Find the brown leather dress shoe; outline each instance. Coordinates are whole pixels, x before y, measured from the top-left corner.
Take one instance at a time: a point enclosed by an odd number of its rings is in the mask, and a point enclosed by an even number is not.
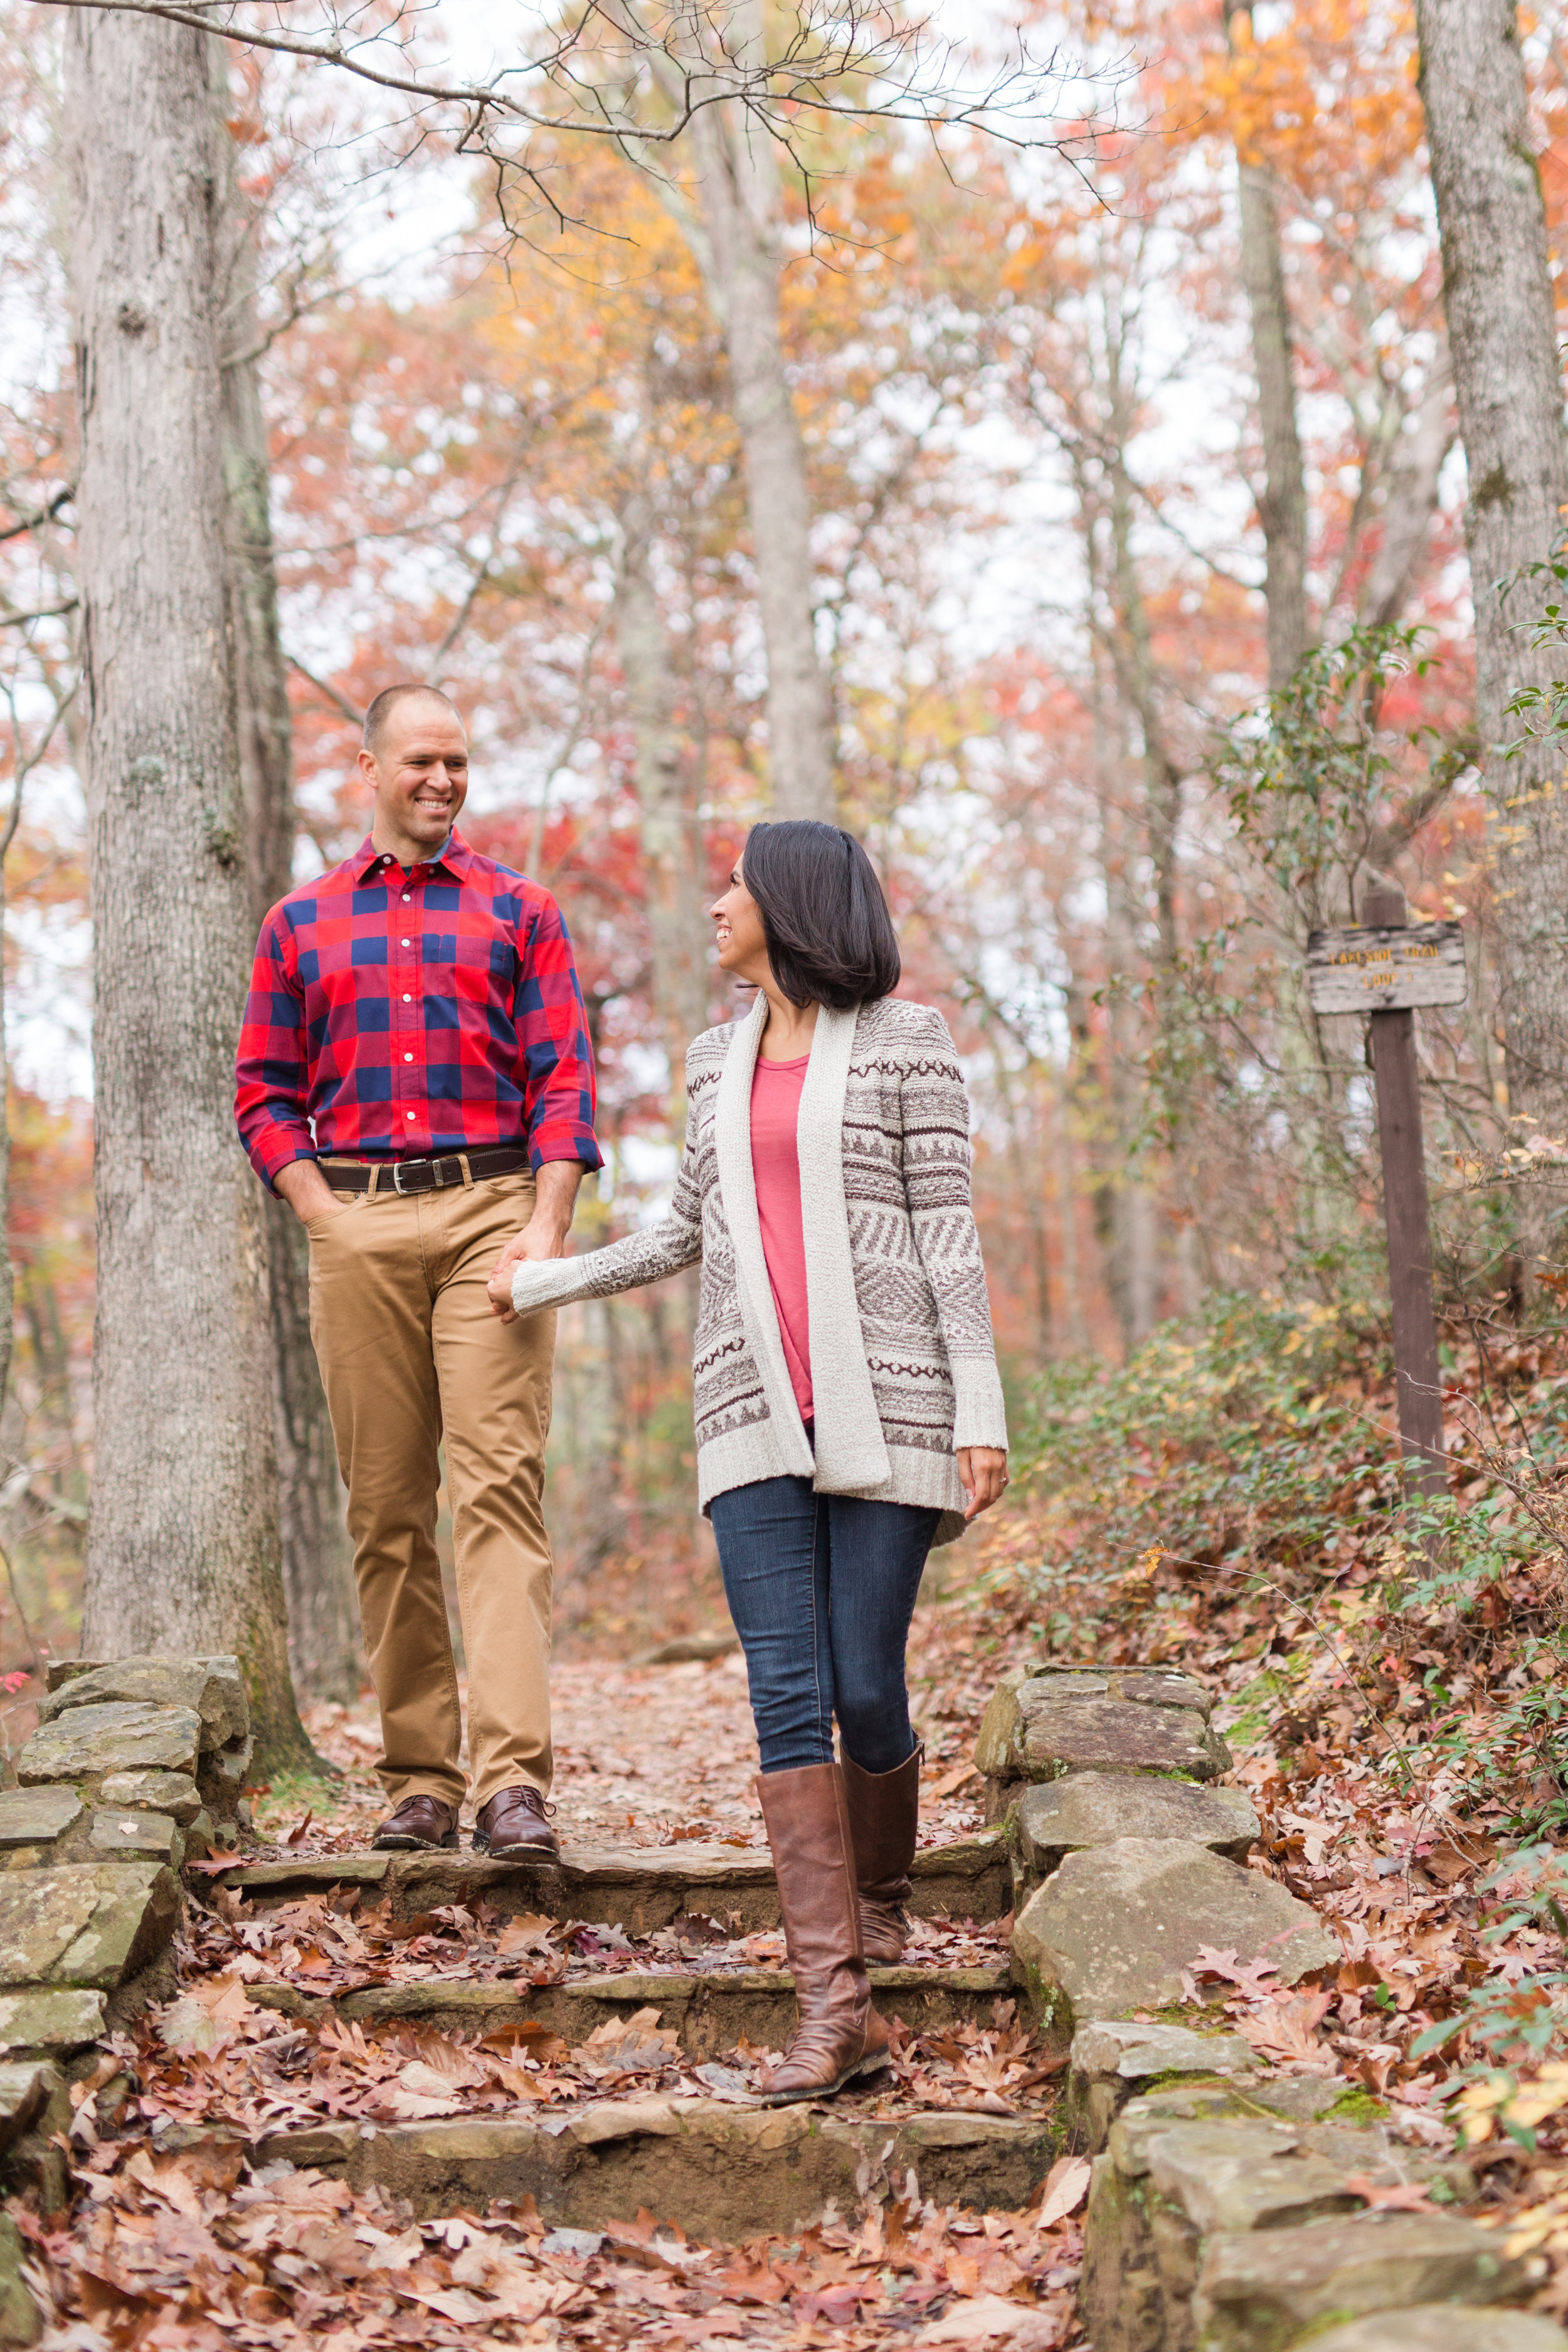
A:
[[[425,1792],[406,1798],[379,1827],[373,1843],[374,1849],[399,1850],[453,1848],[458,1847],[458,1808]]]
[[[495,1859],[515,1855],[553,1859],[559,1855],[559,1843],[548,1817],[546,1802],[540,1791],[528,1784],[504,1789],[484,1805],[476,1817],[472,1842],[475,1852],[488,1853]]]

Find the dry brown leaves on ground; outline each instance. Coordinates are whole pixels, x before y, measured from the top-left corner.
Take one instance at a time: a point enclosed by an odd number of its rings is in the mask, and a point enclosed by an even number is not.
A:
[[[558,1832],[570,1845],[589,1848],[658,1847],[697,1838],[759,1852],[765,1844],[752,1781],[758,1763],[743,1663],[733,1654],[712,1661],[637,1669],[600,1659],[555,1661],[552,1674]],[[296,1843],[284,1843],[303,1822],[306,1809],[289,1785],[259,1796],[255,1812],[264,1852],[324,1854],[363,1850],[387,1804],[371,1769],[381,1748],[374,1706],[368,1694],[355,1707],[330,1705],[307,1710],[306,1722],[316,1747],[344,1776],[329,1790],[316,1783],[309,1793],[310,1822]],[[911,1666],[912,1704],[926,1748],[921,1844],[942,1843],[979,1825],[979,1788],[970,1765],[973,1723],[990,1686],[972,1656],[961,1675],[928,1681],[917,1653]]]
[[[162,2155],[140,2147],[112,2171],[94,2174],[73,2227],[49,2230],[25,2215],[33,2279],[51,2317],[44,2352],[220,2352],[231,2347],[521,2344],[697,2344],[710,2338],[853,2348],[888,2344],[1010,2345],[1021,2352],[1052,2352],[1073,2340],[1072,2298],[1082,2248],[1079,2228],[1060,2209],[1081,2199],[1083,2166],[1068,2158],[1031,2212],[973,2216],[921,2202],[916,2182],[855,2227],[826,2220],[790,2240],[762,2240],[738,2249],[697,2247],[647,2212],[597,2232],[547,2229],[527,2200],[522,2206],[423,2223],[374,2189],[361,2194],[316,2172],[273,2166],[247,2178],[237,2142]]]
[[[395,1916],[387,1901],[366,1906],[359,1887],[337,1887],[262,1910],[247,1902],[239,1885],[214,1888],[205,1899],[211,1908],[193,1925],[201,1968],[233,1972],[247,1983],[281,1982],[310,1997],[327,1997],[388,1984],[457,1980],[541,1986],[641,1971],[718,1976],[785,1965],[784,1937],[776,1931],[744,1934],[700,1912],[684,1913],[670,1927],[632,1937],[617,1926],[501,1913],[487,1903],[444,1906],[405,1918]],[[1010,1919],[983,1922],[942,1918],[913,1922],[907,1955],[910,1965],[994,1968],[1006,1964]]]
[[[237,2133],[250,2142],[330,2120],[382,2125],[461,2115],[529,2116],[557,2131],[586,2105],[649,2090],[751,2105],[763,2053],[745,2043],[709,2062],[690,2058],[654,2006],[605,2021],[574,2048],[536,2020],[521,2020],[481,2033],[462,2034],[412,2021],[371,2025],[331,2016],[301,2024],[250,2000],[237,1974],[191,1974],[178,1998],[117,2041],[102,2063],[121,2084],[116,2122],[158,2136],[174,2125]],[[965,2022],[912,2036],[895,2016],[892,2063],[835,2102],[835,2111],[876,2120],[932,2109],[1005,2115],[1040,2112],[1049,2105],[1063,2063],[1017,2016],[1014,2000],[998,2000],[989,2026]],[[88,2177],[112,2170],[129,2153],[123,2137],[97,2138],[93,2107],[82,2102],[76,2128]]]

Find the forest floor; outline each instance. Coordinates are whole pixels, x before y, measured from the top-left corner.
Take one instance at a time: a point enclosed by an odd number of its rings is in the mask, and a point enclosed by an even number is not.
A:
[[[1251,1864],[1314,1906],[1344,1948],[1339,1969],[1291,1993],[1216,1955],[1202,1991],[1274,2067],[1359,2082],[1406,2144],[1466,2149],[1481,2184],[1477,2210],[1514,2248],[1546,2258],[1538,2308],[1568,2319],[1568,2102],[1562,1570],[1547,1509],[1533,1541],[1497,1544],[1478,1570],[1462,1530],[1434,1559],[1411,1549],[1376,1495],[1376,1475],[1350,1460],[1323,1548],[1267,1572],[1216,1568],[1194,1540],[1131,1549],[1123,1467],[1110,1462],[1104,1507],[1039,1480],[937,1565],[910,1641],[910,1692],[926,1753],[922,1840],[941,1843],[978,1825],[971,1753],[980,1713],[1004,1665],[1031,1654],[1178,1665],[1204,1679],[1264,1831]],[[452,1908],[397,1923],[355,1892],[261,1910],[217,1885],[182,1950],[179,1996],[128,2036],[77,2106],[73,2220],[48,2231],[29,2221],[38,2280],[56,2314],[48,2352],[125,2347],[525,2343],[675,2345],[732,2338],[803,2347],[997,2343],[1043,2352],[1079,2342],[1074,2305],[1087,2165],[1060,2158],[1028,2211],[983,2217],[896,2197],[878,2215],[734,2247],[689,2245],[651,2211],[600,2235],[549,2230],[527,2206],[436,2223],[321,2176],[272,2168],[249,2179],[191,2128],[285,2126],[321,2119],[569,2113],[654,2088],[748,2100],[759,2053],[743,2047],[700,2069],[651,2013],[600,2031],[578,2049],[531,2027],[475,2038],[413,2027],[300,2026],[249,2000],[247,1986],[287,1975],[310,1991],[419,1977],[507,1975],[544,1985],[612,1969],[778,1966],[783,1939],[688,1923],[652,1937]],[[762,1845],[744,1674],[737,1656],[653,1666],[577,1647],[555,1669],[558,1826],[575,1846]],[[891,2074],[835,2102],[837,2110],[889,2121],[917,2106],[1046,2115],[1058,2077],[1009,2002],[985,2023],[900,2039]],[[382,1808],[370,1706],[315,1710],[310,1732],[342,1778],[280,1783],[255,1797],[262,1851],[326,1856],[363,1847]],[[910,1958],[964,1965],[1002,1958],[1008,1922],[922,1922]],[[1568,1373],[1534,1359],[1519,1369],[1515,1402],[1558,1428]],[[1148,1512],[1181,1518],[1180,1477],[1152,1453]],[[1382,2191],[1419,2210],[1421,2190]]]
[[[978,2215],[922,2201],[913,2183],[863,2223],[827,2218],[807,2231],[733,2247],[697,2247],[651,2212],[602,2233],[552,2230],[524,2205],[425,2223],[394,2200],[279,2164],[243,2179],[237,2143],[216,2147],[213,2134],[286,2129],[343,2117],[381,2124],[457,2116],[554,2117],[655,2090],[749,2102],[761,2052],[745,2047],[699,2067],[651,2011],[598,2031],[578,2049],[528,2025],[475,2037],[420,2025],[302,2027],[248,1999],[247,1986],[284,1979],[314,1995],[361,1983],[504,1974],[521,1985],[579,1981],[607,1970],[779,1967],[784,1952],[777,1932],[727,1941],[717,1923],[689,1921],[653,1937],[451,1906],[397,1922],[349,1893],[261,1909],[214,1883],[182,1946],[178,1993],[119,2042],[76,2109],[74,2218],[49,2230],[26,2219],[38,2284],[55,2311],[45,2352],[129,2347],[471,2345],[480,2342],[666,2346],[729,2339],[804,2347],[1000,2344],[1041,2352],[1079,2341],[1074,2309],[1087,2163],[1059,2160],[1028,2211]],[[744,1672],[734,1656],[638,1670],[580,1655],[554,1671],[558,1827],[570,1846],[668,1847],[692,1838],[763,1848]],[[1060,2066],[1004,1999],[985,2023],[899,2038],[893,2067],[834,2101],[834,2112],[879,2122],[932,2108],[1044,2117],[1060,2089]],[[378,1746],[369,1701],[312,1710],[308,1727],[342,1779],[286,1782],[255,1795],[258,1853],[282,1856],[363,1852],[386,1805],[369,1766]],[[952,1654],[938,1610],[923,1612],[910,1663],[929,1759],[922,1843],[943,1843],[979,1825],[968,1748],[996,1667]],[[917,1921],[909,1960],[950,1966],[1005,1965],[1009,1921]]]

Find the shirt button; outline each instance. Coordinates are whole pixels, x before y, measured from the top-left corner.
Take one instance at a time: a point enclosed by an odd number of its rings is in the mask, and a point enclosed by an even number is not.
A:
[[[411,1053],[405,1053],[405,1061],[411,1063],[415,1057]]]
[[[407,1119],[411,1121],[415,1118],[415,1114],[411,1111],[405,1114]]]
[[[405,891],[402,896],[403,903],[409,903],[410,899],[410,893]]]
[[[405,948],[409,948],[411,945],[411,940],[405,938],[401,940],[400,944]]]
[[[410,993],[405,992],[403,996],[402,1001],[408,1003],[412,1001]]]

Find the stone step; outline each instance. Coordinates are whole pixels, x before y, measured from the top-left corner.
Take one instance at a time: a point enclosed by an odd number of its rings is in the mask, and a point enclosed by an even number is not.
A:
[[[773,1866],[765,1849],[746,1850],[694,1841],[668,1848],[616,1850],[568,1847],[558,1862],[498,1861],[467,1853],[360,1853],[238,1864],[217,1879],[264,1910],[338,1886],[361,1886],[372,1903],[389,1897],[395,1916],[409,1916],[447,1906],[488,1903],[505,1915],[531,1911],[593,1925],[618,1925],[629,1935],[647,1935],[666,1927],[683,1912],[707,1913],[743,1935],[773,1929],[781,1921]],[[911,1869],[915,1916],[991,1920],[1006,1915],[1013,1904],[1011,1864],[1000,1833],[994,1831],[920,1852]]]
[[[1075,2024],[1167,2010],[1183,2001],[1183,1972],[1209,1948],[1270,1961],[1285,1985],[1341,1963],[1342,1946],[1324,1931],[1313,1911],[1274,1881],[1224,1859],[1204,1845],[1179,1838],[1125,1837],[1104,1845],[1068,1853],[1022,1908],[1011,1938],[1015,1969],[1030,1988],[1037,2007],[1068,2011]]]
[[[413,2022],[480,2034],[532,2020],[576,2048],[600,2025],[647,2007],[658,2010],[662,2025],[677,2029],[683,2052],[701,2062],[735,2049],[742,2035],[759,2048],[782,2049],[795,2021],[793,1979],[785,1969],[752,1969],[723,1974],[627,1972],[541,1987],[508,1980],[422,1979],[323,1997],[309,1995],[293,1983],[259,1981],[245,1988],[251,2001],[308,2023],[335,2018],[375,2025]],[[1006,1967],[951,1968],[871,1968],[873,1996],[885,2015],[900,2017],[913,2034],[966,2022],[990,2026],[995,2002],[1019,1997]]]
[[[921,2197],[982,2210],[1024,2209],[1055,2158],[1057,2132],[1048,2114],[1007,2117],[945,2111],[883,2120],[804,2105],[767,2110],[686,2095],[658,2095],[599,2104],[549,2120],[460,2118],[385,2127],[342,2122],[269,2135],[247,2147],[250,2162],[317,2168],[363,2189],[374,2184],[408,2201],[421,2218],[485,2210],[489,2200],[535,2199],[542,2218],[556,2226],[593,2231],[647,2210],[704,2243],[739,2242],[766,2232],[791,2232],[818,2217],[831,2200],[842,2217],[906,2188],[912,2170]]]
[[[1477,2306],[1527,2301],[1531,2284],[1526,2263],[1507,2252],[1504,2233],[1479,2227],[1456,2210],[1475,2196],[1475,2177],[1461,2158],[1436,2158],[1399,2144],[1382,2123],[1369,2126],[1341,2111],[1336,2095],[1357,2087],[1316,2076],[1170,2084],[1129,2100],[1110,2126],[1106,2150],[1095,2158],[1087,2218],[1081,2315],[1098,2352],[1148,2352],[1152,2346],[1202,2346],[1205,2352],[1278,2352],[1322,2339],[1329,2326],[1377,2317],[1362,2342],[1365,2352],[1412,2340],[1376,2332],[1390,2315],[1429,2304],[1468,2307],[1433,2352],[1466,2352],[1479,2338],[1464,2331]],[[1433,2201],[1426,2210],[1367,2211],[1378,2188],[1426,2187]]]
[[[1488,2311],[1448,2305],[1429,2305],[1395,2312],[1384,2311],[1310,2336],[1311,2352],[1568,2352],[1568,2335],[1547,2317],[1517,2310]]]

